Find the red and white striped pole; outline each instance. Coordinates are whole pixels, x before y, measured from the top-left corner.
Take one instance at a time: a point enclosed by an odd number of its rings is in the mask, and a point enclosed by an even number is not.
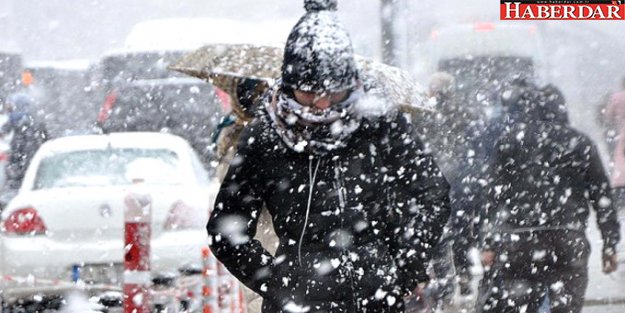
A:
[[[231,312],[236,313],[241,313],[241,304],[239,296],[239,292],[240,286],[238,281],[233,277],[231,277],[231,296],[232,300],[231,305],[232,309]]]
[[[234,300],[232,296],[232,279],[231,275],[223,264],[219,261],[217,268],[219,283],[219,303],[220,313],[232,313],[234,310],[234,304],[231,302]]]
[[[125,232],[124,283],[123,289],[124,293],[124,313],[149,313],[151,305],[150,292],[149,288],[151,283],[150,265],[151,207],[152,202],[149,195],[143,195],[135,193],[130,193],[124,198],[125,208],[124,216],[125,224]]]
[[[202,255],[203,269],[202,273],[203,279],[202,295],[203,313],[216,313],[219,311],[218,296],[218,285],[217,262],[215,258],[208,247],[204,247],[202,250]]]
[[[239,313],[247,313],[247,302],[245,301],[245,297],[244,292],[242,286],[239,285],[239,291],[238,298],[240,309]]]

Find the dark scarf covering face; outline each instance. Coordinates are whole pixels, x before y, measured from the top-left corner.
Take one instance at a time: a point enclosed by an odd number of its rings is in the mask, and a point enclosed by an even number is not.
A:
[[[334,150],[345,147],[351,136],[361,125],[361,118],[355,113],[355,105],[365,92],[359,87],[344,101],[324,110],[315,110],[300,104],[279,89],[274,91],[271,101],[267,102],[266,107],[278,134],[289,148],[297,152],[304,152],[319,155],[323,155]]]

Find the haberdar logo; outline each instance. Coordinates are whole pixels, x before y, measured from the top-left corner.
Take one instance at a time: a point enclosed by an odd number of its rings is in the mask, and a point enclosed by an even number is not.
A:
[[[500,0],[500,19],[503,20],[625,20],[625,1],[621,0]]]

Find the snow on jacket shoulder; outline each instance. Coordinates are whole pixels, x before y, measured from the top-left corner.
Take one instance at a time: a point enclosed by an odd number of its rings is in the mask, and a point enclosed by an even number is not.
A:
[[[346,147],[321,157],[295,152],[286,147],[276,133],[267,117],[263,115],[249,124],[239,140],[239,148],[223,183],[207,226],[213,252],[232,274],[265,299],[265,305],[278,310],[289,301],[318,308],[330,305],[344,306],[348,312],[360,310],[362,305],[376,312],[389,312],[389,299],[375,297],[381,293],[394,299],[392,306],[398,307],[405,292],[415,288],[425,269],[432,248],[437,242],[449,215],[448,184],[430,155],[424,153],[422,145],[414,133],[412,127],[402,115],[374,120],[365,119]],[[280,243],[274,259],[254,237],[260,211],[264,202],[269,211]]]

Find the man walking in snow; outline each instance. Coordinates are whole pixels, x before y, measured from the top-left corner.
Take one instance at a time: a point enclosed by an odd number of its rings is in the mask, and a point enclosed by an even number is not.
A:
[[[555,87],[550,85],[540,90],[528,80],[518,80],[510,91],[504,93],[504,100],[509,103],[507,124],[496,142],[491,162],[492,175],[488,189],[489,198],[482,213],[482,259],[486,272],[480,290],[477,312],[536,312],[547,296],[553,313],[565,312],[572,313],[581,311],[588,279],[587,265],[591,247],[585,235],[590,206],[596,211],[598,224],[604,243],[603,251],[604,273],[615,271],[617,265],[615,248],[620,238],[618,221],[612,203],[609,183],[595,145],[587,136],[569,126],[563,94]]]
[[[292,29],[285,48],[281,80],[265,99],[266,113],[251,122],[242,133],[236,154],[226,175],[207,226],[212,251],[234,276],[263,297],[263,312],[404,312],[403,297],[411,292],[424,277],[424,270],[449,214],[448,185],[431,156],[425,153],[410,124],[402,114],[395,113],[382,116],[369,116],[358,109],[364,95],[349,36],[336,16],[336,0],[306,0],[305,7],[307,12]],[[274,258],[254,237],[260,211],[264,204],[268,208],[280,243]]]

